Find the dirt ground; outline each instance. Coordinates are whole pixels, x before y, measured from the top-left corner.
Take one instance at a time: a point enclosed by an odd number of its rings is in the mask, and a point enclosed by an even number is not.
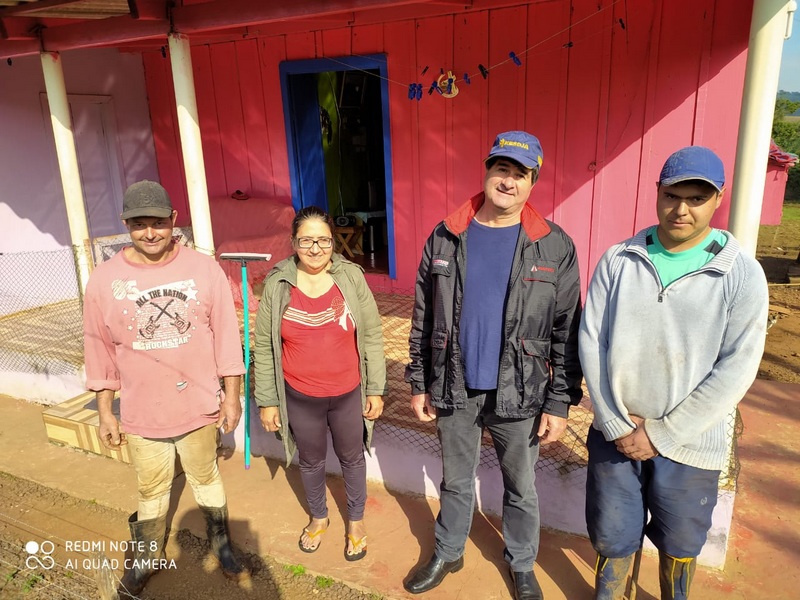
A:
[[[785,220],[780,226],[761,226],[756,255],[765,271],[770,288],[770,319],[771,325],[768,331],[765,350],[758,377],[783,382],[800,383],[800,284],[792,285],[788,283],[790,273],[800,278],[800,264],[797,260],[800,253],[800,220]]]
[[[784,314],[773,309],[770,318],[775,320],[768,332],[764,354],[759,371],[758,377],[783,382],[800,383],[800,285],[792,288],[770,287],[770,302],[772,306],[789,310],[792,314]]]
[[[125,556],[118,548],[119,541],[128,539],[125,525],[128,515],[91,502],[80,500],[53,489],[0,472],[0,598],[7,600],[84,600],[100,598],[97,578],[119,576]],[[282,565],[267,557],[240,555],[252,575],[250,589],[241,589],[224,577],[210,555],[208,542],[185,529],[171,533],[166,555],[175,562],[168,577],[158,574],[153,577],[140,597],[144,600],[193,600],[200,598],[219,600],[251,600],[257,597],[266,600],[379,600],[379,595],[362,593],[326,577],[308,575],[302,565]],[[30,540],[44,538],[54,540],[53,548],[43,546],[31,555],[26,547]],[[92,539],[96,548],[81,548],[80,544]],[[56,514],[52,509],[53,505],[59,507]]]

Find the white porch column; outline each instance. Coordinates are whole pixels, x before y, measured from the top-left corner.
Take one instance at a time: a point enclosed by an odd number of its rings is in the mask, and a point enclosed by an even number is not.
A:
[[[67,213],[68,222],[78,278],[79,289],[82,297],[93,266],[90,249],[89,233],[72,124],[60,55],[55,52],[42,52],[40,54],[52,124],[59,168]]]
[[[729,229],[739,241],[746,252],[755,255],[764,191],[772,122],[777,91],[784,36],[787,30],[787,10],[792,2],[788,0],[755,0],[753,8],[738,138],[729,224]]]
[[[208,194],[202,149],[189,42],[188,37],[177,33],[172,33],[168,36],[182,152],[184,163],[194,242],[197,251],[213,256],[215,251],[208,198]]]

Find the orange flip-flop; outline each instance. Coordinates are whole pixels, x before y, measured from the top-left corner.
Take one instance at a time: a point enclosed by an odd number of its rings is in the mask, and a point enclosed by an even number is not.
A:
[[[344,554],[345,560],[352,562],[357,561],[363,558],[367,553],[367,548],[365,544],[363,549],[359,552],[353,554],[349,554],[347,550],[347,543],[345,546]],[[347,538],[355,549],[367,540],[367,536],[365,535],[357,539],[353,536],[351,534],[347,534]]]
[[[326,532],[330,522],[328,518],[325,528],[319,530],[314,532],[309,531],[308,527],[304,527],[303,531],[312,541],[318,537]],[[317,545],[312,548],[308,548],[303,545],[302,538],[302,534],[298,541],[298,545],[301,551],[308,553],[312,553],[317,551],[321,545],[321,540]]]

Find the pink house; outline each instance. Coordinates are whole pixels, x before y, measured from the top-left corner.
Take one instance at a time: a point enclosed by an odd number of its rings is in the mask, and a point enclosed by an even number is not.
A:
[[[585,287],[599,257],[608,247],[654,221],[655,183],[664,159],[678,147],[694,144],[712,147],[726,163],[729,193],[714,225],[732,228],[753,250],[764,192],[771,118],[788,0],[308,0],[289,2],[246,0],[33,0],[0,4],[0,267],[21,256],[12,278],[0,278],[0,316],[8,313],[5,302],[22,294],[43,305],[61,300],[52,274],[67,271],[48,257],[43,268],[32,266],[32,257],[63,250],[76,266],[75,298],[91,268],[90,239],[120,233],[121,191],[138,179],[157,179],[168,189],[179,212],[179,225],[191,225],[196,245],[209,254],[230,243],[281,256],[288,231],[281,222],[291,207],[319,204],[341,218],[347,247],[367,269],[369,282],[377,291],[411,292],[423,242],[435,224],[481,188],[483,160],[496,133],[517,128],[535,133],[542,141],[545,162],[530,202],[574,237]],[[542,517],[549,526],[581,532],[581,472],[540,477],[544,506],[571,507]],[[387,446],[379,454],[392,468],[396,486],[434,495],[438,460]],[[707,564],[721,565],[733,501],[732,493],[718,504],[719,520]],[[482,471],[483,507],[499,507],[499,471]],[[253,439],[267,453],[268,442]],[[773,183],[768,197],[779,198]]]
[[[368,226],[357,235],[366,248],[372,283],[386,290],[410,291],[422,242],[435,223],[480,188],[482,158],[497,131],[520,128],[534,132],[543,142],[545,163],[531,202],[545,215],[563,226],[577,242],[584,282],[604,249],[653,221],[654,183],[663,159],[676,148],[690,144],[708,145],[720,154],[728,168],[729,189],[733,181],[753,0],[648,1],[631,4],[610,0],[474,0],[458,3],[397,0],[315,1],[283,6],[246,0],[185,0],[167,12],[164,1],[109,2],[32,2],[0,8],[0,56],[13,64],[0,72],[0,84],[10,90],[19,61],[30,74],[37,67],[16,57],[53,51],[76,73],[64,78],[73,116],[81,111],[77,80],[93,78],[110,93],[101,94],[118,109],[111,117],[119,131],[133,118],[146,144],[134,158],[117,138],[116,168],[105,209],[111,219],[120,201],[118,191],[140,175],[128,166],[133,160],[148,163],[140,173],[159,178],[181,208],[181,223],[196,226],[197,210],[190,205],[185,158],[193,151],[205,170],[188,175],[205,179],[213,239],[259,235],[259,204],[274,200],[295,205],[320,204],[335,214],[358,214]],[[202,152],[188,149],[179,129],[174,91],[175,47],[167,35],[190,48],[181,59],[191,75]],[[40,202],[43,212],[62,201],[56,184]],[[27,112],[42,113],[38,97],[17,98]],[[148,115],[119,112],[120,106],[145,102]],[[13,159],[24,160],[28,143],[17,135]],[[3,111],[24,109],[4,92]],[[7,165],[4,181],[18,181],[20,171]],[[717,215],[716,226],[727,226],[728,204]],[[91,195],[88,173],[81,171],[84,195]],[[229,201],[236,189],[251,197],[243,202]],[[134,66],[137,73],[130,79],[116,63]],[[117,49],[110,62],[100,47]],[[13,211],[21,200],[5,200]]]

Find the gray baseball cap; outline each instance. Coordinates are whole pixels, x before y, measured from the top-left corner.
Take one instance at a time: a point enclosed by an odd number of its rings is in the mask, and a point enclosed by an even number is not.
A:
[[[137,217],[154,217],[163,218],[171,216],[173,209],[170,199],[165,189],[159,183],[147,180],[143,180],[133,184],[125,191],[123,199],[123,211],[120,219],[125,220]]]

